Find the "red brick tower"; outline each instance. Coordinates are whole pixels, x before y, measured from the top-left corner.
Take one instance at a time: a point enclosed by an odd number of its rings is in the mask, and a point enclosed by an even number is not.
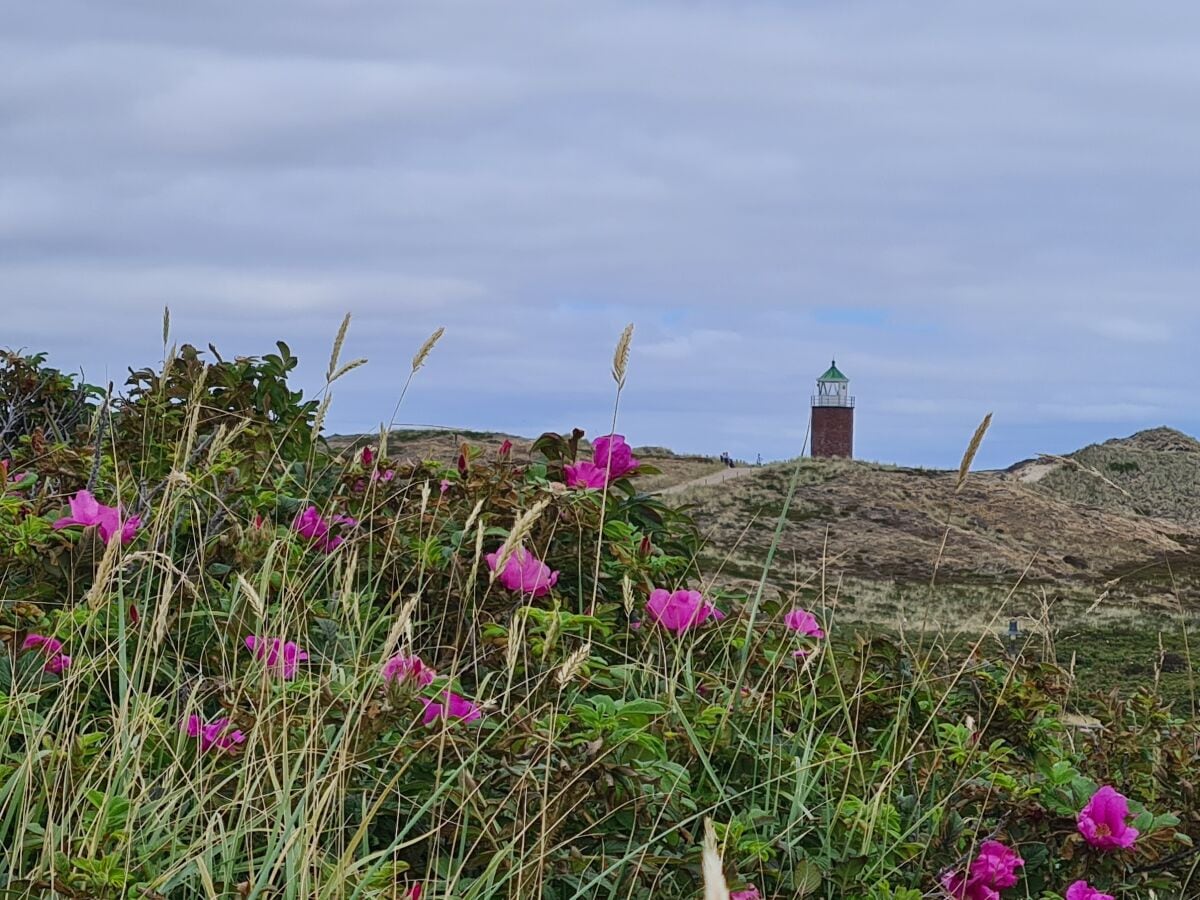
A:
[[[829,369],[817,380],[817,393],[812,397],[811,432],[811,456],[815,458],[853,458],[854,397],[848,394],[848,379],[837,369],[835,360]]]

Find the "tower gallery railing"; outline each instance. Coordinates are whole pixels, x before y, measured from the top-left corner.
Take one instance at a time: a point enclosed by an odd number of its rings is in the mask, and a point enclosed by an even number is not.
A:
[[[814,395],[810,398],[812,407],[833,407],[852,408],[856,405],[854,396],[843,397]]]

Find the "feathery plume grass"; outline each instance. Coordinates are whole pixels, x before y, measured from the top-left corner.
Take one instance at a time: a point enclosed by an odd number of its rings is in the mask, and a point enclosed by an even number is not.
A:
[[[120,555],[122,547],[121,531],[119,528],[114,531],[105,548],[91,586],[85,600],[86,608],[93,610],[97,609],[108,593],[109,583],[116,568],[117,560]]]
[[[357,358],[339,368],[332,376],[329,380],[329,384],[335,382],[349,372],[368,363],[368,358]]]
[[[490,577],[492,581],[503,571],[508,560],[517,549],[521,546],[524,539],[530,532],[533,526],[550,503],[550,498],[544,498],[534,504],[518,517],[498,553],[497,560]]]
[[[528,607],[521,607],[512,616],[508,632],[505,650],[505,664],[509,684],[512,681],[516,665],[519,660],[524,643],[524,637],[528,616]]]
[[[346,337],[352,314],[347,311],[335,337],[325,379],[329,383],[335,380],[334,376],[337,369],[341,351]]]
[[[332,400],[332,394],[326,393],[314,417],[311,432],[314,441],[318,438],[322,430],[324,421]]]
[[[612,368],[612,376],[620,390],[624,387],[634,326],[631,322],[624,329],[617,343],[614,353]]]
[[[434,347],[441,338],[445,331],[445,327],[441,326],[435,330],[431,336],[424,342],[412,359],[411,371],[414,373],[421,368]]]
[[[590,656],[591,648],[591,642],[586,642],[576,649],[564,662],[556,674],[556,682],[560,687],[564,686],[573,679],[583,668]]]
[[[251,609],[254,613],[256,625],[261,625],[266,619],[266,606],[258,592],[244,576],[240,571],[237,575],[237,583],[240,589],[245,596]]]
[[[971,466],[982,442],[990,426],[993,414],[989,412],[984,418],[974,433],[960,464],[955,489],[955,493],[959,492],[965,484]]]
[[[721,856],[718,848],[716,835],[712,820],[707,817],[704,821],[704,835],[702,843],[702,871],[704,887],[704,900],[730,900],[730,895],[724,876]]]

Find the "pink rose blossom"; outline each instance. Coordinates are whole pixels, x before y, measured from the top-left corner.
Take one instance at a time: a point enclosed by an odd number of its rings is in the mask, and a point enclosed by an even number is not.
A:
[[[222,751],[230,752],[237,746],[245,741],[245,735],[239,730],[229,730],[232,723],[229,718],[219,718],[206,725],[199,715],[193,714],[186,719],[182,726],[189,737],[199,739],[201,752],[206,752],[214,747]]]
[[[454,693],[448,691],[439,697],[443,702],[422,698],[422,702],[424,706],[423,724],[428,725],[442,717],[461,720],[467,722],[478,720],[482,715],[480,708],[470,701]]]
[[[1014,886],[1017,882],[1016,869],[1025,864],[1016,852],[996,841],[986,841],[980,845],[978,853],[970,865],[968,873],[946,872],[941,879],[942,887],[956,900],[999,900],[1001,890]]]
[[[63,643],[58,639],[31,632],[26,638],[22,645],[22,650],[28,651],[35,650],[40,652],[47,658],[42,670],[51,674],[61,675],[63,671],[72,664],[72,656],[62,653]]]
[[[1130,815],[1127,799],[1113,788],[1106,785],[1097,790],[1091,799],[1078,816],[1078,830],[1093,847],[1103,850],[1125,849],[1132,846],[1139,834],[1138,830],[1127,824],[1126,819]]]
[[[587,490],[601,490],[605,487],[607,475],[606,471],[592,462],[586,461],[581,461],[575,464],[564,466],[565,481],[569,487]]]
[[[593,461],[596,466],[607,472],[610,480],[616,480],[634,471],[640,463],[632,456],[632,452],[623,435],[614,434],[598,437],[593,443]]]
[[[331,535],[331,526],[336,525],[351,529],[359,523],[353,517],[338,515],[327,521],[320,514],[315,506],[310,506],[297,516],[293,523],[294,531],[327,553],[331,553],[344,542],[345,538],[340,535]]]
[[[689,590],[679,590],[672,592],[662,589],[654,589],[645,607],[650,619],[677,634],[682,634],[690,628],[702,624],[710,618],[720,621],[726,615],[703,598],[699,591]]]
[[[422,687],[429,685],[435,678],[436,672],[428,666],[417,656],[407,657],[403,655],[396,655],[385,662],[382,668],[382,673],[384,680],[398,685],[410,680]]]
[[[44,666],[44,671],[56,675],[61,675],[72,663],[72,656],[60,653],[49,658]]]
[[[260,638],[251,634],[245,638],[245,644],[257,658],[264,661],[268,669],[278,670],[284,679],[292,679],[297,673],[300,664],[310,656],[294,642],[275,638]]]
[[[508,558],[498,578],[507,589],[537,598],[546,595],[557,582],[560,573],[552,570],[524,548],[517,548]],[[499,558],[499,551],[485,555],[490,570],[495,571]]]
[[[732,892],[729,894],[730,900],[761,900],[761,896],[755,885],[749,885],[745,890]]]
[[[1085,881],[1080,880],[1073,883],[1068,889],[1065,896],[1066,900],[1115,900],[1114,896],[1103,892],[1092,887]]]
[[[786,627],[803,635],[815,638],[825,638],[825,633],[821,628],[813,614],[799,607],[788,612],[784,617],[784,623]]]
[[[119,534],[122,545],[132,541],[141,523],[139,516],[133,516],[123,519],[120,506],[110,507],[102,504],[87,490],[80,490],[69,502],[71,515],[54,521],[53,528],[57,530],[73,526],[96,527],[101,541],[107,544],[114,535]]]

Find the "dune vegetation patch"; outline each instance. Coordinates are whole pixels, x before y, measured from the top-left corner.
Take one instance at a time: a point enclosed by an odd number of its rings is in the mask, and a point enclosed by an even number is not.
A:
[[[715,513],[670,502],[646,488],[661,462],[608,428],[477,443],[460,433],[449,453],[426,453],[390,434],[331,445],[322,429],[340,380],[364,362],[342,362],[348,321],[336,339],[323,390],[308,397],[289,383],[297,362],[285,344],[260,357],[227,360],[189,346],[165,346],[162,365],[136,372],[111,396],[48,367],[44,358],[8,352],[0,362],[0,887],[9,897],[490,898],[833,898],[1194,896],[1194,843],[1200,836],[1200,727],[1149,682],[1131,694],[1084,697],[1068,654],[1028,632],[1024,644],[860,627],[870,609],[903,625],[920,613],[907,599],[830,579],[811,543],[785,541],[790,509],[767,499],[767,480],[791,477],[772,467],[727,485],[763,492]],[[816,468],[798,508],[834,518],[843,536],[873,518]],[[958,571],[1005,572],[1012,565],[1005,541],[964,542],[946,554]],[[706,549],[715,520],[748,543],[728,542],[736,578],[725,584]],[[1172,646],[1157,657],[1160,677],[1184,677],[1190,651]],[[613,357],[618,409],[631,349],[628,330]],[[1087,654],[1106,667],[1128,650],[1114,643]],[[987,514],[989,498],[970,488],[965,516]],[[1172,533],[1146,528],[1130,545],[1172,542]],[[413,358],[416,377],[437,334]]]

